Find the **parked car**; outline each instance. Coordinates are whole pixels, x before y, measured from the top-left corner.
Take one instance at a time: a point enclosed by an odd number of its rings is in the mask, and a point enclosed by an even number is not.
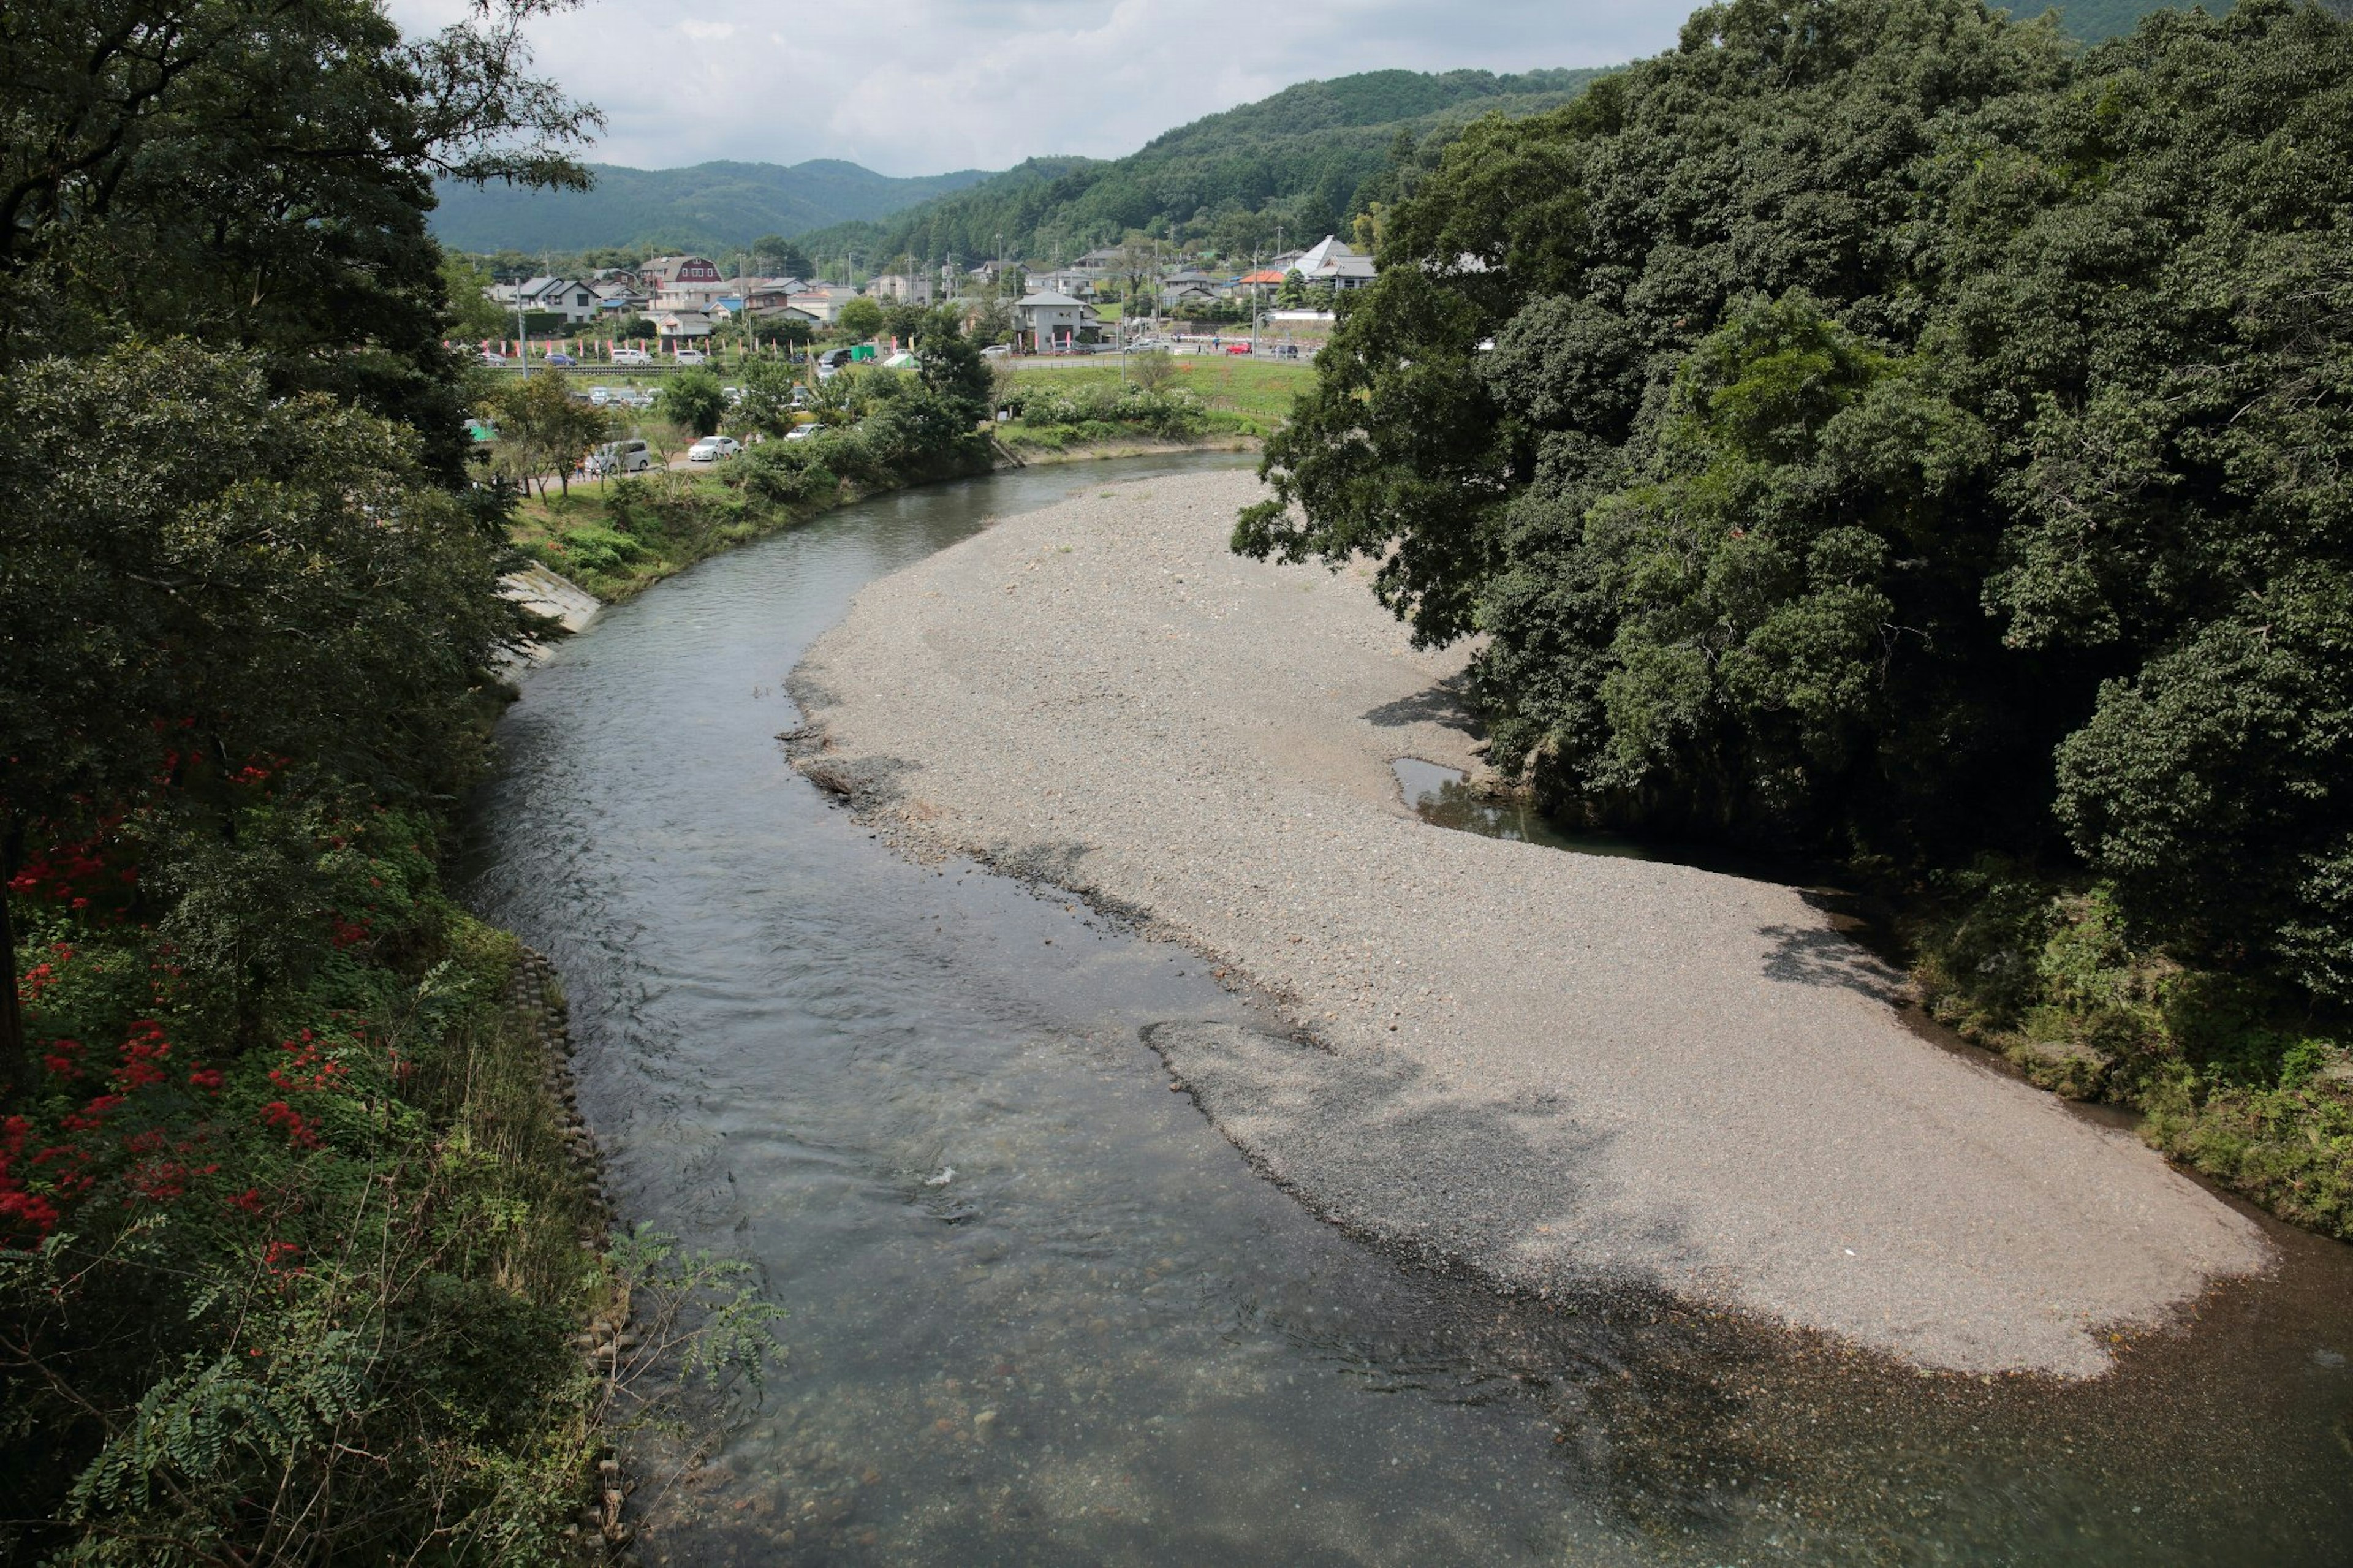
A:
[[[982,348],[979,352],[981,357],[987,358],[1005,357],[1011,353],[1009,346],[1005,344],[993,344]]]
[[[821,423],[813,423],[795,426],[786,434],[785,440],[793,441],[807,439],[826,431],[828,427]]]
[[[687,456],[690,462],[712,462],[738,455],[742,449],[740,444],[732,438],[721,435],[702,437],[690,447]]]
[[[583,464],[584,470],[592,475],[627,474],[647,470],[652,466],[652,456],[648,443],[640,439],[629,439],[603,444],[590,452]]]
[[[607,406],[614,401],[614,394],[611,388],[600,384],[589,388],[587,392],[587,400],[593,405],[598,406]]]
[[[708,357],[704,352],[692,349],[681,349],[675,351],[674,359],[678,364],[702,364],[707,363]]]
[[[648,351],[637,348],[616,348],[612,353],[612,363],[617,365],[647,365],[652,363],[651,356]]]
[[[545,363],[552,366],[574,366],[579,363],[572,354],[559,350],[548,353],[545,357]]]
[[[481,352],[481,361],[485,365],[502,366],[509,363],[508,357],[499,351],[486,350]]]
[[[853,351],[849,348],[836,348],[826,351],[818,356],[818,363],[821,368],[838,369],[850,363],[853,358]]]
[[[1148,336],[1134,340],[1128,346],[1130,352],[1168,351],[1173,347],[1167,340]]]
[[[731,405],[742,404],[744,395],[744,389],[739,386],[724,386],[722,392]]]

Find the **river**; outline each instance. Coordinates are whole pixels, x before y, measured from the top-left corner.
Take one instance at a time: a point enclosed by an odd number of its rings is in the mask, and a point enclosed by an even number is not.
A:
[[[1206,454],[1031,469],[878,498],[705,563],[607,613],[535,670],[499,731],[503,765],[474,810],[470,900],[554,960],[571,997],[583,1110],[606,1150],[624,1214],[757,1265],[787,1349],[763,1401],[691,1476],[645,1475],[650,1557],[686,1563],[2333,1563],[2353,1562],[2353,1250],[2271,1226],[2284,1261],[2275,1277],[2212,1291],[2189,1328],[2122,1346],[2118,1374],[2087,1385],[1922,1376],[1832,1346],[1635,1292],[1543,1305],[1405,1268],[1351,1240],[1253,1173],[1163,1072],[1138,1031],[1160,1019],[1250,1016],[1259,1008],[1182,949],[1138,938],[1072,901],[955,860],[925,865],[891,851],[786,766],[776,735],[797,723],[783,677],[860,585],[1012,514],[1098,486],[1240,462]]]

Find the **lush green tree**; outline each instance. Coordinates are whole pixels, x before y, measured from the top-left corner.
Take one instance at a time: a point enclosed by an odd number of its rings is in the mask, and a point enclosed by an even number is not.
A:
[[[527,71],[520,28],[565,0],[493,0],[441,32],[406,40],[381,8],[354,0],[59,0],[11,9],[0,39],[0,358],[96,348],[124,331],[178,335],[260,353],[272,383],[287,393],[325,390],[407,422],[426,443],[427,458],[454,482],[462,472],[462,405],[441,349],[451,305],[426,221],[433,177],[577,184],[586,175],[566,150],[595,120]]]
[[[842,336],[854,341],[869,340],[884,329],[885,315],[881,306],[871,298],[860,295],[844,304],[837,315],[836,325]]]
[[[486,296],[492,280],[489,273],[460,255],[444,252],[441,263],[442,283],[448,303],[446,329],[448,335],[461,346],[504,338],[514,326],[514,315]]]
[[[84,840],[135,807],[173,816],[216,809],[223,781],[251,766],[363,786],[380,798],[422,804],[455,795],[474,750],[460,708],[516,624],[493,587],[494,544],[470,506],[433,487],[413,435],[322,394],[278,398],[259,356],[223,356],[183,342],[163,350],[129,345],[90,359],[31,361],[0,382],[0,829],[9,840],[11,875],[59,842]],[[5,1067],[22,1085],[23,1047],[11,1040]],[[170,868],[150,866],[142,887],[169,885]],[[294,918],[265,900],[251,907],[265,921]]]
[[[2314,7],[2251,0],[2221,17],[2165,13],[2091,52],[1966,0],[1739,0],[1695,14],[1675,50],[1606,79],[1565,110],[1471,126],[1384,220],[1377,281],[1352,299],[1294,418],[1267,448],[1277,500],[1244,515],[1236,543],[1257,553],[1378,560],[1378,590],[1427,642],[1485,633],[1474,673],[1500,763],[1526,772],[1556,807],[1610,821],[1887,855],[1917,865],[1989,850],[2064,857],[2112,880],[2127,926],[2189,958],[2284,975],[2325,996],[2353,997],[2353,844],[2344,826],[2353,751],[2343,613],[2353,551],[2343,479],[2353,448],[2353,28]]]
[[[715,434],[730,405],[717,374],[705,367],[690,367],[672,375],[656,394],[655,410],[660,416],[699,437]]]
[[[726,416],[725,422],[730,430],[775,436],[785,434],[793,426],[794,395],[800,383],[790,363],[776,359],[753,359],[742,370],[742,399]]]
[[[522,489],[536,487],[543,498],[551,477],[568,496],[568,479],[589,451],[610,435],[610,421],[605,411],[573,396],[559,374],[502,376],[480,404],[480,411],[495,425],[499,436],[491,459],[501,477]]]
[[[1307,289],[1303,276],[1294,268],[1286,271],[1277,289],[1275,302],[1279,308],[1292,310],[1303,309],[1307,301]]]

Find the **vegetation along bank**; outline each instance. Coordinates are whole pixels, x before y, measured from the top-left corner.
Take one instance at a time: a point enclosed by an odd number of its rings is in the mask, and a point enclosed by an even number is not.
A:
[[[861,497],[920,483],[977,475],[997,467],[1179,447],[1251,446],[1279,423],[1293,392],[1307,384],[1303,368],[1151,353],[1131,355],[1126,368],[1024,368],[1018,361],[984,359],[952,310],[903,312],[899,325],[919,364],[913,369],[845,369],[819,381],[785,360],[750,359],[726,372],[741,395],[731,403],[720,374],[697,369],[667,379],[646,419],[590,418],[554,375],[507,381],[489,401],[502,434],[497,457],[517,484],[575,462],[607,436],[647,440],[652,465],[646,472],[588,484],[542,482],[518,510],[514,538],[524,552],[607,601],[626,598],[696,561]],[[744,444],[740,454],[708,463],[672,464],[697,436],[723,433]],[[540,429],[567,428],[554,444],[537,439]]]
[[[608,1447],[645,1409],[614,1320],[703,1325],[691,1345],[641,1327],[649,1350],[758,1371],[763,1324],[728,1269],[605,1230],[593,1160],[572,1152],[543,984],[513,938],[469,917],[442,885],[444,850],[504,695],[493,671],[528,630],[501,596],[512,497],[471,485],[464,452],[465,368],[442,347],[449,310],[424,216],[430,175],[565,184],[593,113],[528,75],[513,26],[538,5],[513,0],[411,41],[373,5],[201,0],[149,27],[114,7],[63,0],[11,17],[0,278],[0,1558],[82,1563],[600,1561],[621,1538]]]
[[[2310,1226],[2353,1236],[2353,25],[2314,5],[2250,0],[2221,16],[2163,11],[2094,49],[1960,0],[1738,1],[1695,13],[1676,49],[1599,80],[1566,109],[1472,126],[1387,217],[1376,284],[1347,301],[1312,393],[1266,450],[1275,498],[1243,513],[1235,543],[1257,556],[1379,560],[1378,592],[1425,642],[1483,637],[1471,676],[1498,765],[1570,820],[1841,857],[1905,900],[1930,1006],[2055,1087],[2143,1108],[2161,1146]]]

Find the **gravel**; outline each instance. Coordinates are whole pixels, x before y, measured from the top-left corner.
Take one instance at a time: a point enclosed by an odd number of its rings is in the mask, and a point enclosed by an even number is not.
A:
[[[1462,654],[1416,650],[1367,592],[1365,571],[1268,567],[1226,552],[1232,515],[1259,490],[1248,474],[1219,473],[1125,485],[1015,519],[867,588],[792,678],[809,727],[797,761],[902,842],[975,854],[1143,919],[1277,999],[1296,1026],[1289,1036],[1177,1019],[1146,1036],[1220,1131],[1322,1215],[1434,1263],[1474,1269],[1514,1289],[1565,1294],[1630,1283],[1733,1307],[1945,1370],[2094,1375],[2109,1367],[2109,1333],[2175,1322],[2209,1280],[2269,1266],[2260,1230],[2123,1132],[1907,1029],[1893,1005],[1899,984],[1793,889],[1677,866],[1563,852],[1430,826],[1405,809],[1388,764],[1401,754],[1473,770],[1479,766],[1449,688]]]

